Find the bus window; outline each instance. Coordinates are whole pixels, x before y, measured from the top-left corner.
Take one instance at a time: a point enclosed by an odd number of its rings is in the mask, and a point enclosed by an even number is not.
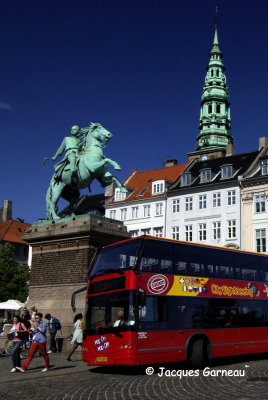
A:
[[[260,265],[260,280],[263,281],[268,282],[268,257],[266,256],[262,256],[258,257]]]
[[[112,293],[94,296],[87,298],[86,321],[86,325],[89,333],[99,333],[112,332],[114,327],[124,330],[131,330],[135,323],[134,293],[131,291],[122,291],[117,293]]]
[[[138,329],[143,330],[152,330],[167,329],[168,324],[167,323],[168,318],[167,317],[167,304],[168,300],[167,297],[151,296],[146,295],[146,307],[139,307],[139,325]]]
[[[206,276],[205,264],[204,253],[204,249],[201,247],[197,247],[189,245],[179,245],[174,248],[174,273],[179,275],[202,276]]]
[[[253,255],[240,253],[235,253],[234,256],[234,261],[236,276],[237,279],[245,280],[249,281],[254,280],[259,280],[259,272],[258,261],[258,257]]]
[[[147,240],[145,244],[140,262],[140,269],[145,272],[149,272],[169,274],[173,273],[172,269],[173,249],[173,244],[165,242],[157,242],[153,240]]]
[[[267,316],[268,317],[267,301],[263,300],[258,301],[246,300],[238,300],[238,319],[239,327],[255,327],[268,326]]]
[[[116,273],[116,271],[120,271],[123,269],[134,269],[136,263],[137,257],[136,257],[139,245],[139,241],[133,240],[133,242],[126,243],[104,248],[102,250],[98,258],[90,276],[91,278],[99,274],[107,272],[111,273],[113,269]]]
[[[210,276],[212,277],[232,279],[234,277],[233,270],[233,259],[232,254],[226,251],[222,251],[211,249],[207,248],[209,249],[206,249],[207,261],[207,268]]]

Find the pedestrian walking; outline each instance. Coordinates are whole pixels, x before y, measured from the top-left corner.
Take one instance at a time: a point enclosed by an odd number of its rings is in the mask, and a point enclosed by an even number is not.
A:
[[[20,318],[22,323],[24,324],[27,329],[29,329],[31,325],[31,316],[27,308],[25,307],[23,307],[22,313]]]
[[[16,314],[13,318],[13,324],[11,330],[9,331],[13,336],[13,340],[12,338],[13,344],[13,348],[11,352],[11,356],[13,365],[13,367],[10,372],[12,373],[17,372],[16,366],[17,367],[21,367],[20,349],[23,342],[23,338],[22,334],[25,332],[27,335],[27,330],[24,324],[20,321],[20,317]]]
[[[77,348],[77,347],[81,345],[82,347],[83,337],[83,315],[80,313],[74,317],[74,328],[73,337],[71,343],[73,346],[67,358],[67,361],[72,361],[71,358],[72,355]]]
[[[50,336],[49,349],[48,353],[57,352],[56,339],[55,339],[57,332],[58,329],[61,329],[60,323],[58,319],[50,315],[52,314],[47,313],[44,318],[48,320],[48,328]]]
[[[49,357],[46,350],[46,336],[47,326],[46,322],[42,320],[43,316],[42,313],[36,313],[35,318],[35,320],[32,325],[32,328],[34,331],[33,341],[29,350],[29,354],[27,358],[25,360],[22,366],[23,367],[16,367],[16,369],[22,372],[25,372],[29,366],[30,363],[36,352],[39,350],[44,358],[45,362],[45,368],[41,370],[44,372],[48,371],[49,367]]]

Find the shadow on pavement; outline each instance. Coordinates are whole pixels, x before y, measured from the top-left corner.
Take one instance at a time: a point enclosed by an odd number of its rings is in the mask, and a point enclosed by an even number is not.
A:
[[[181,362],[164,363],[143,365],[139,366],[103,366],[91,367],[89,371],[90,373],[103,374],[133,375],[144,375],[147,373],[145,371],[147,367],[153,367],[156,373],[160,367],[171,370],[175,369],[178,370],[190,370],[192,369],[188,362],[180,361]],[[220,358],[214,359],[207,365],[211,368],[215,368],[223,366],[233,365],[237,363],[243,363],[252,361],[256,361],[268,359],[268,353],[260,353],[262,354],[257,354],[237,356]]]

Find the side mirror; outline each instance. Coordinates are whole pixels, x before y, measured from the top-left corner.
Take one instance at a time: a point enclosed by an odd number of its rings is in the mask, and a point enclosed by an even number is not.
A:
[[[146,291],[144,289],[140,288],[138,288],[138,305],[140,305],[142,307],[146,306]]]

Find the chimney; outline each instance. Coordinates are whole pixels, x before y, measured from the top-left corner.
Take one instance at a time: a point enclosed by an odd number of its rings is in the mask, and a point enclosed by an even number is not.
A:
[[[229,156],[234,155],[234,144],[232,143],[228,143],[230,144],[227,144],[226,148],[226,152],[225,156]]]
[[[12,201],[8,200],[5,200],[4,202],[4,206],[2,210],[2,220],[4,221],[11,220],[12,218]]]
[[[175,159],[170,159],[166,161],[165,167],[169,167],[176,166],[178,163],[179,162]]]
[[[260,150],[268,145],[268,138],[266,137],[260,137],[259,140],[259,150]]]

